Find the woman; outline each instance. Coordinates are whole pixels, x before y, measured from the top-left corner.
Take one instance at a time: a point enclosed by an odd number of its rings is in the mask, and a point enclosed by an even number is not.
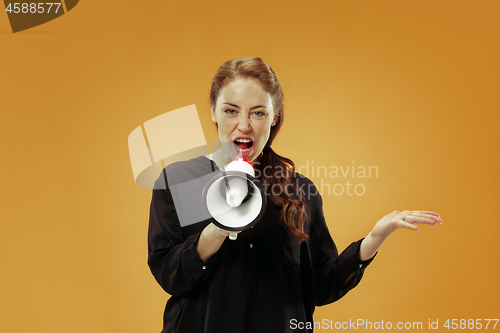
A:
[[[163,332],[209,333],[238,332],[311,332],[312,329],[299,329],[295,323],[311,322],[315,306],[327,304],[338,300],[359,283],[365,269],[387,237],[398,228],[419,229],[414,223],[436,224],[441,222],[438,213],[414,211],[392,212],[377,222],[368,236],[351,244],[339,255],[324,220],[321,197],[314,185],[309,179],[295,172],[292,161],[275,153],[271,146],[283,123],[283,94],[277,77],[271,68],[259,58],[231,60],[222,65],[213,78],[210,96],[210,107],[212,119],[217,126],[222,148],[213,154],[168,166],[158,180],[152,197],[149,236],[149,265],[154,276],[167,293],[172,295],[166,304]],[[243,156],[253,163],[268,199],[265,215],[255,226],[240,233],[235,241],[226,240],[229,232],[221,229],[207,219],[197,223],[184,223],[191,212],[182,212],[174,201],[188,202],[193,213],[201,202],[201,191],[193,189],[188,194],[180,194],[174,190],[183,184],[221,171],[237,155]]]

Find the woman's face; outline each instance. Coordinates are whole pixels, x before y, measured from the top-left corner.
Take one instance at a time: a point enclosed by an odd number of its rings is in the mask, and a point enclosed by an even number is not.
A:
[[[268,140],[272,123],[277,117],[274,111],[271,96],[262,87],[261,83],[256,78],[243,78],[234,80],[224,86],[219,95],[215,106],[211,106],[212,117],[217,122],[219,138],[225,152],[231,159],[239,155],[244,157],[252,162],[259,156]]]

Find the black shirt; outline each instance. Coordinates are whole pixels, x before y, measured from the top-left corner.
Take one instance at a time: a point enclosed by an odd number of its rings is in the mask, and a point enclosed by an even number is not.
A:
[[[339,255],[325,222],[322,206],[322,199],[315,186],[308,178],[296,173],[294,180],[303,191],[305,203],[310,214],[305,228],[310,238],[309,242],[301,242],[293,238],[284,230],[279,221],[280,209],[268,200],[265,215],[253,228],[241,232],[235,241],[226,239],[217,253],[207,262],[201,261],[196,250],[196,244],[202,230],[211,222],[211,218],[195,223],[180,223],[171,189],[173,184],[177,185],[220,171],[212,161],[203,156],[185,162],[179,162],[167,166],[156,182],[152,197],[148,240],[149,254],[148,263],[155,278],[164,290],[171,295],[165,307],[163,333],[179,332],[183,333],[300,332],[292,329],[291,321],[302,322],[311,322],[315,306],[324,305],[338,300],[359,283],[365,268],[373,259],[363,262],[359,258],[358,251],[362,240],[352,243]],[[201,210],[201,191],[194,190],[189,200],[193,210]]]

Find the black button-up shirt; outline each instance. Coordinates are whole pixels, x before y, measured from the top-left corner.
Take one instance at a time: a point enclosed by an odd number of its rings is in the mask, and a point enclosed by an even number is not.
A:
[[[175,201],[184,199],[171,191],[172,184],[178,185],[220,171],[211,160],[203,156],[192,160],[169,165],[156,182],[152,197],[148,240],[149,252],[148,264],[155,278],[164,290],[171,295],[165,307],[163,333],[179,332],[183,333],[300,332],[292,329],[291,322],[311,322],[315,306],[328,304],[339,299],[358,284],[366,267],[373,258],[362,263],[358,254],[361,239],[351,244],[339,255],[326,224],[323,213],[321,197],[313,183],[297,172],[294,179],[303,192],[309,215],[305,228],[310,238],[309,242],[300,242],[289,235],[280,224],[280,209],[269,200],[263,217],[255,226],[240,233],[235,241],[226,239],[217,253],[208,262],[203,262],[197,254],[196,243],[202,231],[212,220],[208,219],[194,223],[181,223],[179,217],[190,214],[177,214]],[[192,210],[202,210],[201,193],[201,188],[186,198]],[[301,332],[312,332],[305,329]]]

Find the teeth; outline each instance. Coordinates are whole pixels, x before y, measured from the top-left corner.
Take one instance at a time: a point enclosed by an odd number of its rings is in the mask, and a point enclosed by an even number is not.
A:
[[[251,140],[247,139],[238,139],[234,141],[245,143],[251,142]]]

